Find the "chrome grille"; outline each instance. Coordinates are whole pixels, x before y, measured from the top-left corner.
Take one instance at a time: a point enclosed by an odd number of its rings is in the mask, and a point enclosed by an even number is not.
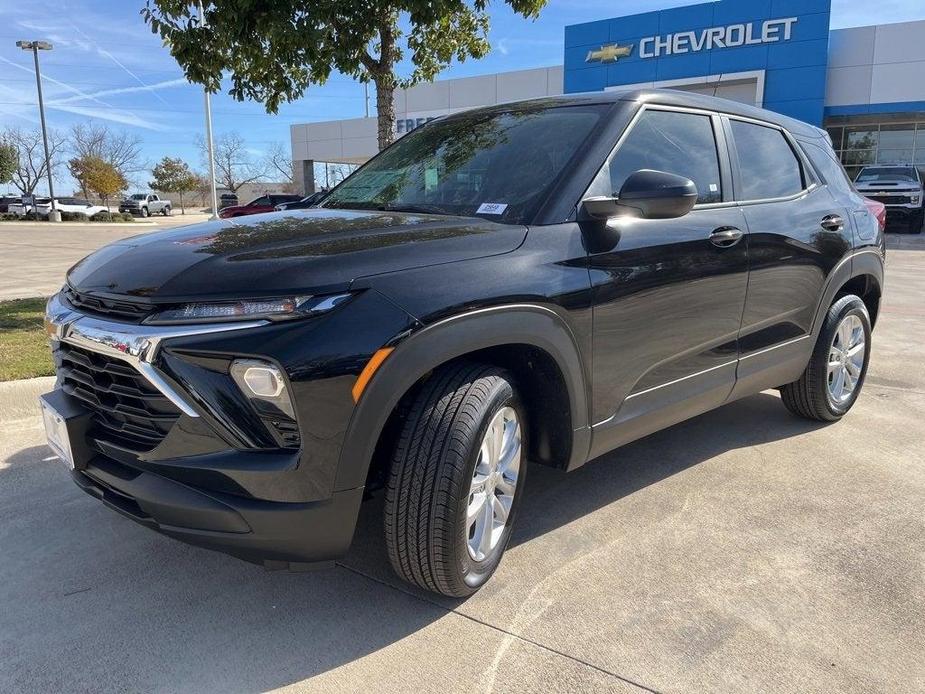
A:
[[[882,203],[886,205],[911,204],[911,197],[906,195],[868,195],[867,197],[871,199]]]

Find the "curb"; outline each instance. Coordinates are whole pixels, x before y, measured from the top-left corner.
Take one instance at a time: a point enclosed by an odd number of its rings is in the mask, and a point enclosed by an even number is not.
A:
[[[55,223],[43,222],[19,221],[5,221],[0,223],[0,230],[5,225],[16,226],[31,225],[35,226],[40,225],[44,227],[54,228],[67,227],[87,227],[91,228],[108,227],[125,227],[148,226],[157,226],[157,222],[151,221],[123,222],[59,222]]]
[[[30,418],[38,418],[40,414],[39,407],[37,400],[39,396],[54,389],[55,383],[55,376],[48,376],[28,379],[0,382],[0,422],[8,422]]]

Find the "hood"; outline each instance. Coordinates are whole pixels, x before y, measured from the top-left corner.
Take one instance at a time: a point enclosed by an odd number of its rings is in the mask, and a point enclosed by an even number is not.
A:
[[[165,302],[198,299],[216,299],[296,293],[319,293],[342,290],[358,277],[507,253],[517,248],[525,240],[526,227],[499,224],[483,219],[420,214],[312,208],[216,221],[133,237],[108,245],[76,264],[68,273],[68,283],[78,291],[137,296]]]
[[[884,180],[867,182],[856,182],[855,186],[858,191],[866,192],[873,191],[894,191],[898,192],[913,191],[917,191],[922,188],[918,183],[905,179],[888,180]]]

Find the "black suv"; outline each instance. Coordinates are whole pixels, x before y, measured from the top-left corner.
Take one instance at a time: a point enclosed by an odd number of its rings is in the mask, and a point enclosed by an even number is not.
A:
[[[464,596],[481,587],[497,567],[512,530],[529,462],[571,470],[629,441],[766,388],[780,388],[784,405],[798,416],[834,422],[850,410],[863,385],[884,277],[884,241],[878,225],[844,174],[822,130],[773,113],[700,95],[650,90],[555,97],[475,110],[429,122],[402,138],[345,180],[317,208],[201,224],[115,242],[76,264],[46,310],[59,387],[42,399],[48,437],[82,489],[131,519],[175,538],[283,570],[330,562],[348,551],[362,498],[384,493],[384,539],[393,567],[405,580],[447,595]]]

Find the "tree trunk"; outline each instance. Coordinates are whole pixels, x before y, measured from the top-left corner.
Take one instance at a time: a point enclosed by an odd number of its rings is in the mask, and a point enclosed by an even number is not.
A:
[[[184,206],[183,195],[181,191],[180,193],[178,193],[180,199],[181,209],[181,215],[185,215],[185,210]]]
[[[378,130],[378,146],[380,151],[389,146],[393,140],[393,124],[395,119],[394,102],[394,87],[393,78],[391,71],[387,74],[374,77],[376,89],[376,99]]]

